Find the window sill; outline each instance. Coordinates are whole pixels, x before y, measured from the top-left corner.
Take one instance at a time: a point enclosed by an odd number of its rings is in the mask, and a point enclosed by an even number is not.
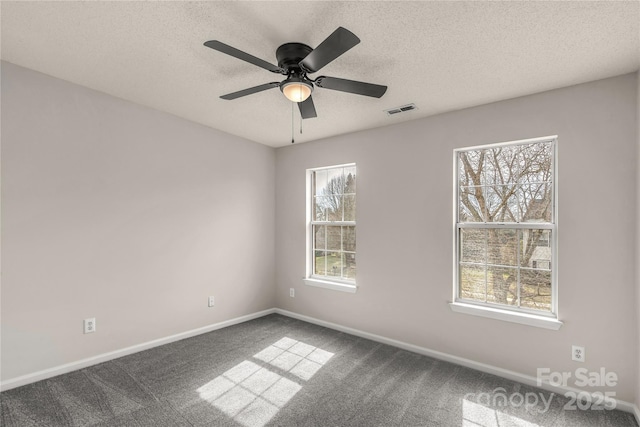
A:
[[[559,330],[564,323],[557,319],[525,313],[520,313],[489,307],[484,307],[458,302],[449,303],[451,309],[455,312],[495,319],[515,323],[536,327],[554,330]]]
[[[358,287],[354,284],[349,284],[337,282],[333,282],[319,279],[315,278],[303,278],[303,280],[306,285],[323,288],[335,290],[344,292],[355,293]]]

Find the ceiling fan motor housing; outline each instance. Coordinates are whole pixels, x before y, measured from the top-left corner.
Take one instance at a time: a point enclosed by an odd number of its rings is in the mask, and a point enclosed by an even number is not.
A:
[[[299,64],[313,49],[309,46],[301,43],[287,43],[280,46],[276,51],[276,57],[278,62],[278,66],[288,71],[289,75],[293,73],[297,74],[301,72]]]

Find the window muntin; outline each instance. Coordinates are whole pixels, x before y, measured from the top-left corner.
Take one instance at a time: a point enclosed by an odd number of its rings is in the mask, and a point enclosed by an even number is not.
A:
[[[456,186],[456,269],[455,300],[471,304],[495,306],[512,310],[552,316],[556,313],[555,230],[555,167],[556,137],[455,150]]]
[[[350,284],[355,284],[356,264],[356,164],[350,164],[319,169],[310,169],[311,197],[311,216],[310,220],[311,246],[309,252],[311,270],[309,277]]]

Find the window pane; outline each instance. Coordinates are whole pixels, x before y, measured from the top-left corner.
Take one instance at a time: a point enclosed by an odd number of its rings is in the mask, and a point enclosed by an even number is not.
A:
[[[492,266],[487,266],[487,301],[493,303],[513,305],[517,304],[517,268],[507,268]]]
[[[521,186],[519,190],[519,203],[521,212],[522,222],[551,222],[552,218],[552,206],[551,202],[552,192],[552,182],[530,184]]]
[[[356,268],[356,253],[343,253],[343,267],[344,265],[343,277],[351,280],[355,280]]]
[[[482,187],[460,187],[459,192],[459,202],[458,200],[459,208],[458,213],[460,222],[484,222],[483,204],[481,207],[478,197],[482,197]]]
[[[344,221],[356,221],[356,199],[355,195],[347,195],[343,197],[344,213]]]
[[[481,301],[485,301],[485,269],[483,266],[465,265],[460,265],[460,298],[472,299]]]
[[[487,229],[487,262],[490,264],[509,266],[517,266],[517,244],[518,240],[517,235],[517,230],[513,229]]]
[[[314,245],[314,249],[326,250],[326,227],[321,225],[313,225]]]
[[[332,195],[326,198],[327,206],[327,221],[342,221],[343,213],[343,195]]]
[[[520,170],[519,164],[519,156],[520,146],[503,146],[484,150],[483,179],[485,184],[494,185],[503,185],[508,184],[513,185],[517,184]]]
[[[327,194],[343,194],[344,190],[344,183],[343,168],[336,168],[327,170],[328,175],[327,190]]]
[[[327,250],[339,251],[342,249],[342,245],[341,226],[326,226],[327,240]]]
[[[551,271],[528,269],[523,268],[520,270],[521,296],[521,301],[520,305],[525,308],[547,311],[551,311]]]
[[[485,189],[485,200],[487,213],[486,217],[488,222],[518,222],[518,212],[517,185],[495,185]]]
[[[520,163],[521,171],[519,180],[521,184],[525,184],[538,182],[551,181],[553,171],[552,166],[553,157],[552,156],[553,150],[551,142],[543,143],[520,145]]]
[[[551,230],[529,229],[524,229],[520,231],[520,239],[521,241],[519,245],[521,249],[520,262],[520,266],[536,269],[551,270],[552,253],[550,245],[551,234]]]
[[[326,275],[326,252],[322,251],[316,251],[318,250],[314,251],[314,274],[319,275]]]
[[[314,195],[318,196],[322,196],[326,194],[327,180],[327,171],[325,170],[314,171]]]
[[[459,201],[459,222],[518,222],[523,221],[552,222],[552,183],[553,163],[551,142],[492,148],[459,153],[458,162],[458,182],[460,186]]]
[[[340,277],[342,274],[342,255],[338,252],[327,252],[326,263],[326,276],[335,276]]]
[[[461,261],[465,262],[486,263],[486,231],[481,229],[460,229],[460,239]]]
[[[356,252],[356,228],[353,226],[346,226],[342,227],[343,233],[343,251]]]
[[[458,164],[459,184],[467,186],[476,185],[481,185],[481,168],[484,161],[484,156],[481,150],[473,150],[475,151],[461,152],[458,155]]]
[[[344,168],[345,185],[344,192],[346,194],[356,194],[356,167],[354,166]]]
[[[313,211],[314,215],[313,221],[327,221],[329,215],[330,201],[328,197],[323,197],[319,196],[314,198],[314,207]]]

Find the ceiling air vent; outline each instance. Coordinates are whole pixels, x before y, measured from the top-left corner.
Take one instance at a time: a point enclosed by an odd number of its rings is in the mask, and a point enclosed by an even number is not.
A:
[[[416,105],[412,103],[413,104],[409,104],[398,107],[392,108],[393,109],[384,110],[389,116],[409,111],[417,109]]]

